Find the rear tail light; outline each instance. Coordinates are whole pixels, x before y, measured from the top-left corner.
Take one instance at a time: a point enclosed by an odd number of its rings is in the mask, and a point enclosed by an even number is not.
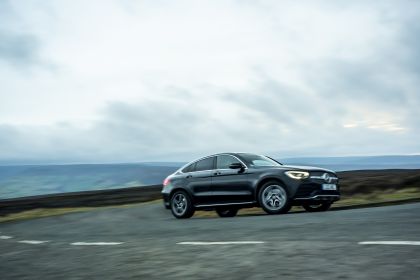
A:
[[[170,182],[169,178],[167,178],[163,181],[163,185],[164,187],[168,185]]]

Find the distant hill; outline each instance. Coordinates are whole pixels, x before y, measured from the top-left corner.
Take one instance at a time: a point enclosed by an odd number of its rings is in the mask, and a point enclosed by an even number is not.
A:
[[[395,155],[389,156],[365,156],[343,157],[316,157],[294,158],[279,159],[279,161],[285,164],[296,165],[312,165],[327,168],[335,171],[358,170],[381,169],[415,169],[420,168],[420,155],[409,155],[407,156]]]
[[[81,191],[107,189],[137,186],[156,184],[161,183],[166,176],[174,172],[178,168],[173,166],[155,166],[147,164],[91,164],[69,165],[37,165],[15,166],[0,166],[0,199],[35,195]]]
[[[107,164],[81,164],[59,165],[26,165],[0,166],[0,199],[46,194],[93,190],[120,188],[126,187],[159,184],[163,181],[166,176],[172,173],[185,163],[179,162],[145,162],[143,163]],[[377,156],[373,157],[316,157],[279,159],[283,164],[298,165],[310,165],[328,168],[336,171],[353,170],[388,169],[420,169],[420,156]]]

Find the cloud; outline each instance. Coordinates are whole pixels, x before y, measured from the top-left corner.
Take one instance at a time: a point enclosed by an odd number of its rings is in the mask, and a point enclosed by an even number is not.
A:
[[[33,162],[40,158],[48,162],[126,162],[156,160],[188,160],[202,155],[224,151],[252,151],[282,157],[290,156],[325,155],[409,153],[417,148],[417,143],[406,130],[394,123],[377,121],[374,117],[368,121],[361,121],[350,127],[342,129],[344,119],[331,119],[328,113],[323,111],[322,106],[315,114],[307,110],[323,104],[317,100],[306,106],[296,106],[296,100],[280,104],[285,96],[274,94],[267,99],[256,98],[261,104],[257,105],[248,100],[239,103],[236,99],[216,101],[192,102],[187,99],[172,98],[164,101],[157,99],[144,100],[138,103],[112,102],[103,107],[97,120],[84,128],[68,123],[61,123],[45,126],[18,126],[4,127],[0,132],[0,142],[2,158],[12,161],[23,160]],[[282,110],[282,114],[275,113]]]
[[[420,3],[412,1],[385,1],[370,3],[363,1],[267,1],[261,2],[215,1],[176,1],[130,2],[110,1],[68,2],[46,1],[41,6],[28,2],[5,2],[0,24],[0,54],[0,81],[2,85],[0,108],[0,159],[15,160],[44,160],[58,162],[133,161],[152,160],[186,160],[209,153],[225,151],[250,151],[286,156],[419,153],[420,147],[416,138],[420,131],[420,105],[418,65]],[[54,67],[32,67],[38,65],[54,65]],[[31,70],[24,73],[16,68]]]
[[[36,62],[37,58],[37,52],[39,48],[39,42],[35,35],[28,33],[15,27],[20,27],[15,21],[16,14],[10,2],[8,1],[0,1],[0,8],[0,63],[3,61],[14,67],[25,67]]]
[[[34,62],[36,60],[37,42],[35,38],[31,35],[15,34],[10,34],[0,31],[0,59],[15,65],[27,65]]]

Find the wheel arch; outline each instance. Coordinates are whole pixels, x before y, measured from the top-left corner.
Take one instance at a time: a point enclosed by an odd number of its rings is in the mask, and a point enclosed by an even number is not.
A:
[[[288,187],[284,182],[284,181],[277,177],[271,176],[270,177],[266,177],[259,181],[256,188],[255,197],[255,202],[256,200],[258,205],[259,205],[259,201],[258,196],[261,189],[264,184],[271,181],[275,181],[279,183],[285,188],[289,196],[290,192],[290,191]]]
[[[171,201],[171,200],[174,194],[178,191],[182,191],[186,193],[190,198],[193,203],[194,206],[194,201],[192,193],[187,189],[182,187],[176,187],[174,188],[173,188],[169,194],[168,198],[170,203]]]

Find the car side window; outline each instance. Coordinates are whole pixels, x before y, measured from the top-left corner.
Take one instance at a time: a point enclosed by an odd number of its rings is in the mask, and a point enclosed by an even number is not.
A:
[[[221,156],[217,156],[217,160],[216,167],[218,169],[229,169],[229,166],[233,163],[240,163],[240,161],[234,157],[229,155],[219,155]]]
[[[193,171],[200,171],[209,170],[213,170],[214,168],[214,157],[208,157],[210,158],[203,159],[195,163],[195,170]]]
[[[193,167],[195,167],[195,163],[193,163],[189,165],[183,169],[182,170],[183,173],[193,172],[195,168]]]

